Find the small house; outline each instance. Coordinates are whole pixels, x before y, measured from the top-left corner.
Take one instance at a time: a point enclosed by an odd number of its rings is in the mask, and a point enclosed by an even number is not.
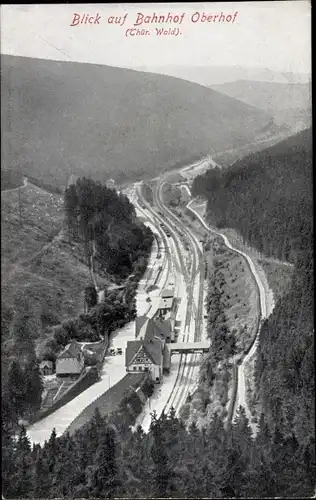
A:
[[[84,367],[84,355],[82,351],[81,347],[77,342],[73,341],[65,347],[65,348],[59,355],[56,361],[56,375],[61,377],[66,376],[76,376],[80,375]]]
[[[52,361],[47,360],[43,360],[40,364],[39,369],[41,374],[45,376],[48,375],[52,375],[53,373],[53,365]]]
[[[174,304],[174,299],[173,297],[167,298],[161,297],[158,308],[158,315],[159,317],[163,317],[168,313],[169,313],[173,310]]]

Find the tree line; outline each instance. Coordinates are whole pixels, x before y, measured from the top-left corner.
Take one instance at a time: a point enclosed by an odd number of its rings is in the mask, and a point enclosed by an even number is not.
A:
[[[32,322],[30,318],[27,314],[16,315],[10,331],[11,335],[12,349],[15,355],[9,361],[5,363],[2,372],[2,416],[5,426],[12,431],[15,429],[18,423],[21,418],[28,418],[39,410],[41,403],[43,388],[42,378],[39,370],[39,363],[35,351],[35,343],[32,328]]]
[[[199,429],[194,423],[187,429],[181,419],[177,418],[173,409],[159,418],[153,412],[149,432],[145,433],[139,425],[134,433],[129,429],[119,430],[97,411],[89,423],[71,435],[67,433],[58,438],[54,429],[50,438],[43,446],[36,444],[31,445],[23,427],[17,440],[5,431],[3,438],[3,493],[6,498],[92,498],[225,498],[230,497],[245,498],[286,497],[309,496],[313,493],[314,483],[313,449],[311,445],[300,445],[294,434],[286,436],[278,426],[271,432],[262,413],[259,421],[257,436],[253,436],[245,411],[240,407],[231,426],[226,431],[220,417],[215,413],[206,428]]]

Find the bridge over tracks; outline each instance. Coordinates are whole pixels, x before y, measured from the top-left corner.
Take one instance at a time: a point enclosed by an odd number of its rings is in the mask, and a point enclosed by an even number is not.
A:
[[[182,354],[199,353],[203,354],[208,352],[210,347],[210,342],[206,341],[200,341],[198,342],[188,342],[176,343],[166,344],[167,349],[170,351],[170,355],[175,354]]]

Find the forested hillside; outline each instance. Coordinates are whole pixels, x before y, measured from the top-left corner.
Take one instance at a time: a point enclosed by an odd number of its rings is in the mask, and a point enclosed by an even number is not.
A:
[[[71,174],[90,177],[105,182],[111,177],[117,182],[154,177],[167,168],[171,168],[179,162],[189,162],[209,153],[218,152],[255,140],[271,121],[266,112],[199,85],[172,77],[100,65],[26,58],[3,55],[1,60],[2,98],[1,114],[2,120],[2,166],[22,173],[50,186],[65,187]]]
[[[312,151],[311,130],[307,129],[272,147],[246,157],[236,162],[230,169],[223,172],[219,169],[211,169],[204,175],[196,177],[193,184],[192,194],[206,197],[208,204],[208,215],[209,221],[218,227],[230,227],[236,229],[250,245],[254,246],[260,251],[269,256],[273,256],[286,261],[294,262],[300,248],[302,239],[311,232],[312,220]]]
[[[208,201],[208,215],[211,222],[220,227],[232,227],[242,234],[246,242],[256,247],[262,252],[295,263],[295,270],[288,293],[278,301],[272,314],[264,323],[260,331],[256,371],[256,385],[267,424],[271,432],[281,432],[288,437],[293,436],[301,447],[308,449],[300,459],[293,450],[291,458],[299,469],[307,459],[310,468],[315,468],[314,448],[315,444],[315,385],[313,307],[314,298],[313,265],[312,164],[311,130],[306,130],[271,148],[238,161],[230,171],[224,172],[215,169],[196,179],[193,188],[194,194],[205,196]],[[294,485],[295,478],[288,476],[289,485]]]
[[[173,410],[157,419],[153,414],[149,433],[145,435],[140,426],[135,433],[121,425],[116,428],[97,412],[91,422],[71,436],[67,434],[57,439],[54,431],[44,446],[31,446],[23,428],[18,439],[14,440],[9,428],[3,420],[3,494],[9,498],[103,497],[148,498],[288,498],[311,497],[315,490],[314,370],[313,351],[313,262],[311,142],[310,131],[306,131],[274,147],[246,158],[226,173],[215,169],[196,179],[193,188],[194,193],[207,197],[210,221],[214,224],[234,227],[246,240],[266,254],[293,261],[295,269],[290,289],[276,305],[273,314],[263,325],[260,334],[256,372],[256,382],[262,409],[257,435],[253,436],[245,410],[240,407],[232,424],[225,430],[223,420],[215,413],[202,430],[193,423],[187,431],[184,422],[177,418]],[[82,180],[67,193],[69,227],[86,242],[98,241],[99,228],[103,225],[109,235],[111,222],[110,207],[118,199],[99,186],[90,197],[90,181]],[[123,221],[128,219],[128,204],[123,203],[121,214]],[[103,211],[102,207],[105,200],[112,200]]]
[[[107,277],[107,282],[110,286],[114,280],[125,285],[123,293],[105,288],[102,302],[97,304],[97,295],[90,277],[88,281],[83,282],[81,291],[77,286],[75,300],[79,301],[85,292],[88,311],[75,317],[65,317],[60,314],[62,304],[54,309],[46,297],[46,283],[40,280],[41,293],[36,302],[33,296],[32,282],[28,294],[32,299],[23,302],[20,295],[19,310],[11,306],[3,309],[1,346],[2,362],[2,397],[5,424],[11,429],[15,427],[20,418],[31,418],[40,408],[42,387],[38,366],[38,345],[40,341],[47,341],[43,348],[45,357],[53,361],[65,345],[73,339],[81,341],[97,341],[101,337],[107,338],[114,329],[123,325],[135,317],[136,311],[135,297],[138,282],[146,267],[153,239],[151,231],[137,219],[134,207],[126,196],[84,177],[66,190],[64,201],[64,211],[68,229],[63,237],[68,237],[69,245],[75,244],[85,248],[84,263],[87,270],[98,266]],[[67,299],[67,291],[55,280],[55,292],[61,296],[61,303]],[[64,276],[61,283],[65,283],[66,279],[75,280],[75,276]],[[42,256],[38,258],[42,264]]]
[[[281,298],[274,311],[263,326],[260,333],[258,354],[256,370],[256,381],[267,420],[272,425],[277,425],[288,435],[295,434],[300,443],[311,444],[315,442],[315,365],[314,340],[314,281],[313,250],[313,236],[311,232],[302,242],[302,248],[297,258],[294,274],[289,292]]]

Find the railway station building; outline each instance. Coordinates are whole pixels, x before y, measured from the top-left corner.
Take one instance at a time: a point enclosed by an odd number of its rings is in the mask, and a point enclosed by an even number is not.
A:
[[[150,372],[152,380],[156,383],[162,382],[163,370],[163,346],[161,341],[154,338],[145,340],[145,339],[140,340],[128,341],[125,353],[125,359],[126,371],[130,373],[134,373],[142,371]]]

